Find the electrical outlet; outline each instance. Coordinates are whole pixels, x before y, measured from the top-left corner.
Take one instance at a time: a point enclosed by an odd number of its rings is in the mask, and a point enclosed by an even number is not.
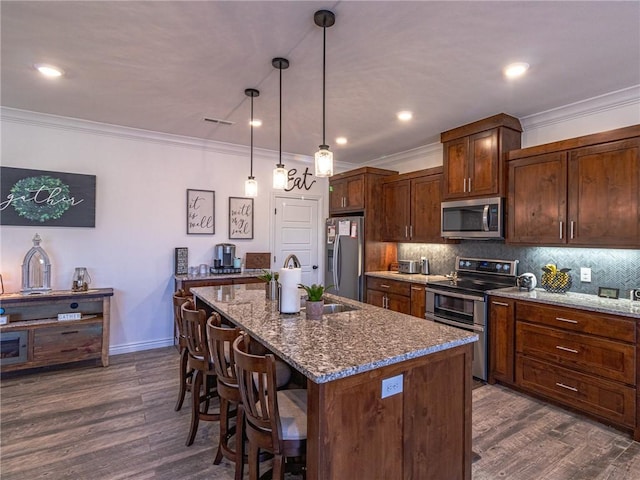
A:
[[[630,299],[633,301],[640,301],[640,288],[636,289],[634,289],[630,290]]]
[[[581,282],[591,282],[591,268],[585,267],[581,267],[580,272],[580,278]]]
[[[401,374],[396,376],[382,380],[382,387],[381,398],[384,398],[395,395],[403,391],[403,375]]]

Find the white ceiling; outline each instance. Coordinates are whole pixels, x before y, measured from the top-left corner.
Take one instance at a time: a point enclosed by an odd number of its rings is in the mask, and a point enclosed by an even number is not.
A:
[[[272,57],[285,56],[292,65],[283,72],[283,116],[282,151],[311,156],[322,140],[322,29],[313,24],[314,11],[325,8],[336,12],[336,24],[327,30],[327,141],[339,162],[360,164],[437,141],[442,131],[501,112],[521,117],[640,84],[640,1],[573,2],[547,1],[538,2],[262,1],[1,1],[1,102],[3,106],[242,145],[249,144],[249,99],[243,89],[254,86],[262,92],[255,100],[255,116],[265,123],[255,130],[254,146],[278,151],[278,71],[271,66]],[[501,74],[503,65],[520,60],[532,65],[526,78],[508,82]],[[32,65],[38,61],[60,65],[67,75],[52,82],[37,75]],[[405,125],[394,116],[405,108],[414,112],[414,120]],[[220,126],[202,120],[206,117],[232,121],[233,126]],[[334,139],[340,134],[349,138],[347,146],[337,146]]]

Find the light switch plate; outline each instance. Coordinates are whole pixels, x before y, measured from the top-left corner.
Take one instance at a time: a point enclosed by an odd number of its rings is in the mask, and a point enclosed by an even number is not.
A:
[[[403,392],[403,375],[402,374],[382,380],[382,387],[381,398],[384,398],[395,395]]]
[[[581,267],[580,272],[580,278],[581,282],[591,282],[591,268],[585,267]]]

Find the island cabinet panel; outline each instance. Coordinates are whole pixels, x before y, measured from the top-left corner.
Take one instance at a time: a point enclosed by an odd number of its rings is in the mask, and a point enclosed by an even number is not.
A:
[[[489,297],[489,334],[490,338],[489,342],[490,346],[489,351],[489,383],[493,384],[498,380],[512,384],[514,383],[515,361],[514,353],[515,345],[515,322],[514,315],[515,309],[513,300],[505,299],[501,298]]]
[[[515,244],[585,246],[639,248],[640,241],[640,126],[633,126],[602,133],[509,152],[509,186],[507,223],[508,227],[507,242]]]
[[[468,344],[320,385],[308,381],[309,397],[308,412],[307,479],[342,480],[352,478],[414,480],[471,479],[471,375],[472,345]],[[382,380],[402,374],[403,386],[401,393],[382,398]]]

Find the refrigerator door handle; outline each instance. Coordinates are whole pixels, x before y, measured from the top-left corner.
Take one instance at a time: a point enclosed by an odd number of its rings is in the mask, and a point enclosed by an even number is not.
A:
[[[339,293],[338,270],[338,264],[339,242],[339,235],[336,235],[334,242],[333,263],[333,283],[337,292]]]

